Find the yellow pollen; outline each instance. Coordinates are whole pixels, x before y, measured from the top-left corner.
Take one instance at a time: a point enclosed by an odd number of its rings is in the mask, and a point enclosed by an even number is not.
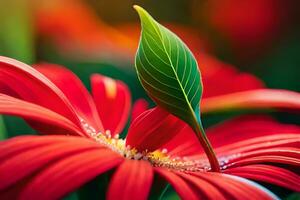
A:
[[[208,171],[211,169],[208,160],[202,159],[197,159],[185,157],[174,157],[169,155],[167,149],[160,149],[155,151],[151,151],[145,150],[140,152],[135,148],[133,148],[126,144],[126,140],[119,138],[119,134],[115,134],[112,138],[111,133],[108,129],[103,133],[97,133],[94,128],[89,125],[85,120],[81,119],[82,126],[91,137],[97,142],[102,145],[123,156],[128,159],[141,160],[145,160],[155,167],[162,167],[175,170],[182,171]],[[228,163],[230,159],[234,159],[242,155],[239,154],[234,155],[219,157],[219,161],[223,170],[228,167]]]
[[[99,143],[107,147],[123,156],[128,159],[141,160],[145,160],[149,162],[156,167],[164,167],[170,169],[182,171],[206,171],[210,170],[209,163],[204,160],[190,160],[184,157],[183,158],[179,157],[173,157],[169,156],[166,149],[157,150],[151,152],[147,150],[140,152],[135,148],[133,148],[128,145],[126,147],[126,143],[124,139],[120,139],[118,135],[111,136],[109,131],[105,131],[105,133],[98,133],[92,135],[95,140]]]

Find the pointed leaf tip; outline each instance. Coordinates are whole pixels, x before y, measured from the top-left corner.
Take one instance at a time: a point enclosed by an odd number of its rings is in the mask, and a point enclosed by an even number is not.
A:
[[[150,27],[153,22],[157,23],[147,11],[141,7],[137,5],[134,5],[133,7],[137,12],[139,16],[141,23],[143,29],[145,26],[149,26],[150,24]]]
[[[148,14],[149,16],[149,13],[144,9],[140,6],[138,5],[133,5],[133,7],[137,12],[139,15],[144,14]]]
[[[143,8],[137,5],[134,5],[133,8],[135,9],[139,16],[142,21],[142,17],[144,13],[147,13]]]
[[[141,7],[137,5],[133,5],[133,8],[137,11],[139,10],[137,9],[141,9]]]

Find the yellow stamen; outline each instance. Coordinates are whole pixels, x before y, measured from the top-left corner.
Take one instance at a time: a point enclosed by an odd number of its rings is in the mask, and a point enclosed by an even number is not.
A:
[[[94,128],[87,123],[83,120],[81,120],[82,125],[86,131],[95,141],[128,159],[139,160],[145,160],[151,163],[155,167],[162,167],[175,170],[182,171],[210,171],[211,169],[208,161],[204,159],[197,159],[185,157],[174,157],[170,156],[167,149],[160,149],[152,152],[147,150],[140,152],[135,148],[133,148],[128,145],[126,147],[126,143],[124,139],[119,138],[119,134],[115,134],[112,138],[111,133],[108,129],[103,133],[96,133]],[[240,154],[236,155],[233,155],[225,157],[221,157],[218,159],[221,165],[222,169],[226,169],[228,161],[229,160],[240,156]]]

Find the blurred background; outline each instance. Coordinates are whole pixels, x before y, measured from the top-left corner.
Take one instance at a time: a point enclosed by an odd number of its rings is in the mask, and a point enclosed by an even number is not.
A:
[[[300,44],[299,29],[300,19],[299,14],[300,2],[296,0],[208,0],[168,0],[162,1],[154,0],[82,0],[0,0],[0,54],[16,58],[30,64],[42,61],[61,63],[67,61],[73,62],[102,63],[112,64],[115,68],[130,70],[134,69],[132,65],[140,30],[138,18],[132,7],[133,4],[138,4],[144,7],[157,19],[182,37],[192,50],[201,51],[214,55],[219,59],[231,64],[244,71],[248,71],[257,75],[270,87],[300,90],[299,71],[300,60],[299,55]]]
[[[288,89],[300,92],[300,0],[294,0],[155,0],[8,0],[0,0],[0,55],[7,56],[20,60],[28,64],[47,62],[61,64],[69,68],[78,75],[89,89],[89,74],[97,72],[118,79],[122,80],[128,84],[132,92],[133,100],[142,97],[147,98],[136,77],[134,69],[134,58],[140,32],[139,19],[132,6],[138,4],[150,12],[152,16],[180,36],[187,44],[195,54],[208,54],[223,62],[235,67],[241,71],[253,74],[263,81],[267,87]],[[0,139],[24,133],[34,133],[22,120],[12,117],[6,117],[0,121]],[[289,115],[277,114],[276,117],[283,121],[300,123],[299,117]],[[206,64],[200,58],[197,63],[201,66]],[[206,124],[212,123],[207,120]]]

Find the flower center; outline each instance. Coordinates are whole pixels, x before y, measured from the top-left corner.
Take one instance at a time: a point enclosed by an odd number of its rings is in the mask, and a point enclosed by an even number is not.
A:
[[[182,171],[210,171],[211,169],[208,160],[204,159],[197,159],[186,157],[176,157],[169,155],[167,149],[162,149],[151,151],[145,150],[141,152],[134,148],[127,145],[125,140],[120,138],[118,134],[111,136],[111,132],[107,129],[104,133],[100,132],[96,133],[95,129],[86,123],[82,120],[83,127],[85,128],[87,132],[95,141],[128,159],[140,160],[144,160],[150,162],[152,166],[159,167],[164,167],[170,169]],[[227,157],[220,157],[218,160],[222,167],[222,169],[226,169],[226,165],[231,157],[231,156]]]
[[[100,132],[96,134],[91,135],[97,142],[107,147],[123,156],[128,159],[140,160],[144,160],[150,162],[153,166],[160,167],[165,167],[171,169],[183,171],[206,171],[210,170],[209,163],[204,160],[191,160],[185,157],[173,157],[169,155],[167,149],[163,149],[152,151],[145,150],[141,152],[134,148],[133,148],[126,144],[125,140],[120,138],[118,134],[112,137],[110,131],[108,130],[103,133]]]

